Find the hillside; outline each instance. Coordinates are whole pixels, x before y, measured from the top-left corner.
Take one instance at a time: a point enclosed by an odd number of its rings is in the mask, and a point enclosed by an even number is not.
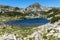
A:
[[[59,20],[60,18],[60,9],[56,8],[53,8],[47,12],[46,12],[45,16],[46,14],[48,19],[49,17],[51,21],[51,23],[55,23],[54,22]]]

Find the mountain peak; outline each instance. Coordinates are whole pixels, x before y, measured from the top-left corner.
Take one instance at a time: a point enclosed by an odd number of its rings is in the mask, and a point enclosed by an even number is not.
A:
[[[40,5],[40,4],[36,2],[37,3],[32,4],[35,5]]]
[[[40,4],[39,3],[35,3],[29,6],[30,7],[35,8],[33,7],[40,8]]]

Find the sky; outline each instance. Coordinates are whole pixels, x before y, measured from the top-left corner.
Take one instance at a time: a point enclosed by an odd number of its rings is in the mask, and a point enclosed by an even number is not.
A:
[[[25,8],[32,4],[37,2],[38,3],[43,6],[48,7],[60,7],[60,0],[0,0],[0,5],[6,5],[16,7]]]

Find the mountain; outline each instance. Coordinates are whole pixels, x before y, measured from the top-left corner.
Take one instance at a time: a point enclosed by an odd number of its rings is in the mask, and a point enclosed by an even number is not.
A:
[[[48,18],[48,19],[53,21],[54,18],[54,22],[60,19],[60,8],[53,8],[45,7],[39,4],[40,3],[35,3],[33,4],[32,4],[25,8],[12,7],[10,6],[0,5],[0,15],[5,16],[24,16],[30,18],[31,18],[34,17],[32,18],[39,17]]]
[[[36,10],[42,11],[46,11],[50,9],[48,8],[47,8],[43,6],[42,7],[39,3],[35,3],[31,5],[26,8]]]
[[[12,7],[10,6],[0,5],[0,11],[3,10],[14,11],[23,12],[28,11],[26,12],[31,11],[35,11],[33,12],[40,11],[38,12],[43,11],[47,11],[51,9],[52,8],[49,8],[42,6],[38,3],[34,3],[34,4],[27,6],[29,7],[24,8]]]
[[[29,16],[39,16],[44,13],[51,9],[52,8],[49,8],[42,6],[38,3],[33,3],[35,4],[30,5],[24,9],[23,9],[20,11],[28,15]]]
[[[41,5],[38,3],[34,3],[34,4],[27,6],[33,8],[35,8],[33,7],[40,8]]]
[[[38,3],[34,3],[34,4],[27,6],[29,7],[24,8],[12,7],[10,6],[0,5],[0,11],[1,13],[10,12],[20,12],[27,16],[39,16],[44,13],[51,9],[52,8],[49,8],[42,6]]]
[[[47,11],[51,8],[49,8],[42,6],[38,3],[35,3],[31,5],[26,8],[27,10],[36,11]]]

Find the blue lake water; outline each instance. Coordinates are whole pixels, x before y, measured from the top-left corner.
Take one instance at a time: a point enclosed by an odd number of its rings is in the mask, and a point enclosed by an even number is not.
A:
[[[32,19],[27,19],[21,20],[17,20],[5,21],[4,24],[6,24],[16,26],[39,26],[47,23],[51,21],[48,20],[43,18],[30,18]]]

